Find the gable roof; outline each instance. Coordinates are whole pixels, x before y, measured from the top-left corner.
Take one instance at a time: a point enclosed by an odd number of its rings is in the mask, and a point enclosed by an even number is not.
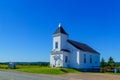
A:
[[[67,35],[68,35],[62,27],[61,24],[56,31],[54,31],[56,32],[52,34],[54,34],[61,33]]]
[[[75,47],[80,50],[91,52],[97,54],[101,54],[99,53],[87,45],[86,44],[75,41],[71,40],[67,40],[69,43]]]

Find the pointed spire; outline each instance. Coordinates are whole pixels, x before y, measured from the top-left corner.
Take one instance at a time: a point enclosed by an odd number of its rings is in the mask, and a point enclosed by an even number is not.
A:
[[[63,24],[59,23],[58,27],[62,27],[62,25]]]
[[[68,35],[62,27],[61,23],[59,23],[58,28],[55,32],[54,34],[61,33],[67,35]]]

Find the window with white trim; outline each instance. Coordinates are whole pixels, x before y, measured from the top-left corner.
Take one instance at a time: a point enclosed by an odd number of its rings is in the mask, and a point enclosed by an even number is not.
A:
[[[59,48],[58,47],[58,42],[55,42],[55,49]]]

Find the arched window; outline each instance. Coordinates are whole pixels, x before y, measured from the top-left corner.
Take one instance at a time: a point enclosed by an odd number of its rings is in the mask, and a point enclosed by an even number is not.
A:
[[[57,50],[58,46],[58,42],[55,42],[55,47]]]

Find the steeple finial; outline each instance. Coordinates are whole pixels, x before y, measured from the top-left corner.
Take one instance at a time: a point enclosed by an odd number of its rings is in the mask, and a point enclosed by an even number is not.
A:
[[[59,23],[58,27],[61,27],[62,25],[63,24]]]
[[[54,34],[61,33],[67,35],[68,35],[62,27],[61,23],[59,23],[58,28],[55,32]]]

